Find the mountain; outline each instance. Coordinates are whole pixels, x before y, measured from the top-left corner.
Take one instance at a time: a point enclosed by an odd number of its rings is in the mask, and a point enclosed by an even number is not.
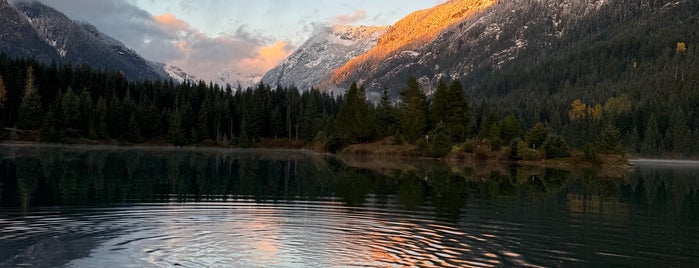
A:
[[[329,79],[333,70],[340,67],[351,59],[367,51],[376,45],[378,38],[389,28],[374,26],[335,26],[323,28],[304,43],[291,55],[279,65],[265,74],[262,79],[263,83],[271,85],[275,87],[279,85],[285,87],[293,85],[303,90],[313,87],[329,87],[320,83]]]
[[[333,83],[345,87],[352,82],[357,81],[365,85],[369,91],[377,91],[385,86],[391,88],[395,97],[408,76],[416,76],[428,93],[440,79],[458,79],[472,75],[482,68],[496,70],[511,61],[517,59],[520,52],[525,49],[546,50],[553,49],[552,45],[557,40],[567,37],[566,33],[580,20],[594,13],[608,1],[602,0],[583,1],[579,0],[553,1],[549,0],[498,1],[454,0],[430,9],[416,12],[397,22],[386,35],[382,36],[378,45],[365,54],[355,58],[333,72]]]
[[[445,29],[454,24],[481,12],[499,1],[493,0],[453,0],[429,9],[414,12],[395,23],[380,39],[377,45],[365,53],[352,59],[343,66],[333,71],[332,82],[343,87],[352,82],[357,82],[373,89],[389,86],[382,81],[371,76],[377,73],[392,73],[399,76],[405,71],[390,69],[384,64],[387,62],[394,62],[401,59],[410,59],[409,67],[415,63],[413,59],[423,55],[418,51],[431,43]]]
[[[2,26],[0,29],[0,51],[15,57],[34,57],[38,60],[46,62],[53,60],[55,52],[53,48],[49,45],[40,37],[24,15],[22,14],[5,0],[0,0],[0,22]]]
[[[33,57],[43,62],[48,63],[52,62],[74,64],[85,64],[97,69],[116,70],[122,71],[128,79],[135,80],[150,79],[170,79],[181,80],[181,76],[188,77],[181,71],[173,71],[178,68],[148,61],[119,41],[102,33],[95,27],[86,23],[80,23],[72,20],[62,13],[50,7],[35,1],[30,2],[22,1],[16,2],[13,7],[7,0],[0,0],[0,22],[3,26],[0,30],[0,52],[19,57]]]
[[[347,88],[352,81],[364,85],[368,92],[376,92],[385,87],[390,88],[392,97],[397,97],[409,76],[416,76],[426,92],[430,93],[441,79],[469,81],[465,87],[475,91],[486,80],[503,74],[511,65],[523,65],[532,66],[550,57],[584,49],[591,41],[600,42],[610,38],[631,38],[624,35],[623,30],[631,26],[637,27],[640,35],[660,32],[659,28],[669,27],[665,21],[650,21],[660,15],[669,18],[692,5],[693,1],[683,0],[523,0],[518,1],[474,0],[452,0],[435,7],[410,14],[387,29],[379,38],[376,45],[347,61],[334,61],[335,65],[314,65],[315,59],[326,57],[326,51],[309,49],[305,44],[285,62],[267,74],[263,82],[277,84],[317,85],[324,89]],[[678,17],[679,29],[684,29],[685,38],[695,36],[686,25],[692,25],[695,15],[681,15],[688,18]],[[308,44],[318,43],[319,37],[315,36],[308,40]],[[680,40],[659,40],[672,45]],[[342,51],[336,51],[335,57],[342,58]],[[329,71],[333,76],[323,81]]]

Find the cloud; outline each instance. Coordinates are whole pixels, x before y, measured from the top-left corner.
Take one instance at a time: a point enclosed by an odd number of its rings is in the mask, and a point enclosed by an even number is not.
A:
[[[193,27],[188,22],[169,13],[154,15],[133,5],[127,0],[39,0],[53,7],[75,20],[86,21],[94,25],[101,31],[118,39],[147,59],[177,66],[189,73],[206,80],[215,80],[215,76],[225,71],[244,76],[260,75],[274,67],[288,56],[293,49],[288,42],[276,42],[262,34],[249,31],[243,26],[237,28],[234,33],[211,36]],[[179,5],[189,5],[190,1],[182,0]]]
[[[364,19],[368,16],[366,10],[361,9],[357,9],[353,14],[347,15],[339,15],[331,19],[331,24],[334,25],[341,25],[352,24]]]
[[[154,17],[155,20],[162,25],[166,27],[169,27],[178,30],[186,30],[190,27],[188,23],[175,17],[173,14],[166,13],[166,14],[159,15]]]
[[[268,46],[260,47],[256,56],[255,57],[247,58],[240,62],[238,65],[240,69],[255,73],[261,73],[275,67],[280,62],[287,58],[293,51],[293,47],[289,46],[287,42],[282,41]]]

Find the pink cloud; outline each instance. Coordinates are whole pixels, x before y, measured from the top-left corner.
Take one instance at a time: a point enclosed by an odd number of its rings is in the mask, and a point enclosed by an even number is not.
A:
[[[345,15],[340,15],[335,17],[331,19],[331,24],[336,25],[341,25],[352,24],[366,18],[367,14],[366,10],[361,9],[357,9],[353,14]]]
[[[254,57],[245,59],[238,64],[240,68],[248,72],[259,73],[263,73],[273,68],[286,58],[293,52],[293,48],[289,46],[287,42],[281,41],[268,46],[260,47],[256,56]]]
[[[179,30],[186,30],[190,27],[188,23],[175,17],[173,14],[165,13],[167,14],[157,15],[159,16],[154,16],[154,19],[163,26]]]

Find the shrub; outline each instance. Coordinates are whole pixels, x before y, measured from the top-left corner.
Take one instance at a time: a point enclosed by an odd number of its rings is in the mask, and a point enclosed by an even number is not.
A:
[[[442,157],[447,154],[451,151],[451,145],[449,136],[444,133],[439,132],[435,135],[433,139],[429,145],[429,152],[432,157]]]
[[[478,146],[480,147],[475,148],[474,153],[474,159],[477,161],[487,161],[489,157],[489,151],[487,147],[483,146]]]
[[[473,153],[474,151],[474,147],[472,143],[473,142],[467,142],[465,143],[464,143],[462,148],[465,153]]]
[[[556,134],[549,134],[546,139],[543,145],[544,149],[546,153],[546,157],[550,159],[557,158],[561,158],[570,156],[569,148],[564,139],[560,136]]]
[[[517,145],[517,156],[523,160],[530,161],[537,161],[542,159],[542,154],[539,150],[533,149],[528,147],[528,143],[524,141],[520,141]]]
[[[519,138],[515,138],[511,140],[509,146],[510,150],[508,155],[508,159],[514,161],[521,160],[521,158],[518,153],[518,146],[520,142],[522,142],[523,141]]]
[[[328,137],[324,145],[324,150],[329,153],[336,153],[341,150],[344,145],[341,139],[336,135],[330,135],[332,136]]]

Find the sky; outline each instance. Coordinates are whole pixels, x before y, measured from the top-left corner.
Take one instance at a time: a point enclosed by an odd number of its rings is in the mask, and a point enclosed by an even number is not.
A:
[[[411,12],[435,6],[445,0],[416,0],[412,1],[398,0],[259,0],[253,1],[207,0],[38,0],[55,8],[75,20],[84,21],[96,26],[101,31],[121,41],[147,59],[180,67],[185,71],[200,78],[207,79],[223,72],[244,76],[260,75],[274,67],[288,56],[320,27],[340,24],[359,25],[390,25]]]

